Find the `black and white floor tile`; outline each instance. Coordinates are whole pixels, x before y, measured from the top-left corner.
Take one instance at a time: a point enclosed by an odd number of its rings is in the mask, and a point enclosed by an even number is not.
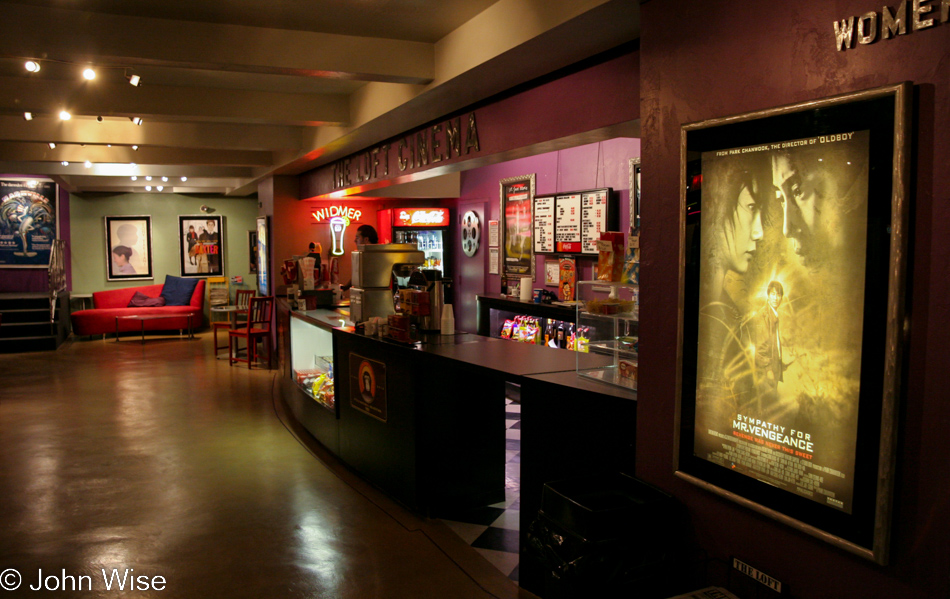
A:
[[[518,582],[519,546],[520,487],[521,404],[506,398],[506,480],[505,501],[500,503],[459,514],[450,514],[442,520],[461,537],[489,561],[513,580]]]

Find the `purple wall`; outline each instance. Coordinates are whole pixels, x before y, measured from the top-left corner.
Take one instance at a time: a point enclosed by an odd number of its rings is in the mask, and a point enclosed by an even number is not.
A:
[[[640,139],[617,138],[600,142],[465,171],[461,175],[461,190],[460,201],[486,201],[489,208],[489,215],[483,224],[483,243],[474,259],[482,259],[487,273],[488,220],[501,220],[500,215],[499,183],[501,179],[534,173],[536,177],[536,194],[547,194],[612,186],[619,203],[620,230],[625,231],[629,225],[629,158],[640,157]],[[485,289],[460,288],[457,295],[456,320],[463,321],[475,312],[475,293],[498,294],[501,290],[501,275],[485,275]],[[596,258],[579,259],[581,280],[590,280]],[[536,258],[536,288],[544,287],[544,255]],[[545,287],[556,292],[556,286]],[[459,260],[470,260],[462,255]]]
[[[557,139],[635,120],[639,115],[639,52],[631,52],[473,109],[476,114],[480,151],[469,153],[463,147],[462,156],[402,172],[397,169],[396,150],[400,137],[389,140],[389,179],[397,179],[400,175],[411,181],[411,172],[418,172],[437,166],[459,171],[465,161],[479,157],[485,157]],[[301,198],[306,199],[335,191],[333,176],[334,164],[328,164],[300,176]],[[355,171],[359,155],[351,155],[353,186],[357,186]],[[361,184],[364,190],[379,187],[377,180]],[[472,110],[467,110],[461,114],[464,123]],[[380,165],[379,175],[384,171]]]
[[[950,597],[950,478],[947,474],[947,457],[950,453],[947,340],[950,336],[950,122],[950,23],[939,23],[939,3],[930,2],[937,25],[901,36],[841,52],[835,49],[833,21],[881,9],[881,4],[860,0],[741,3],[720,0],[700,1],[676,0],[641,4],[642,139],[644,155],[650,157],[642,175],[644,196],[641,275],[641,338],[637,449],[637,475],[673,494],[687,507],[697,542],[715,563],[728,563],[731,555],[747,561],[790,586],[792,597]],[[683,124],[906,81],[915,82],[913,156],[908,304],[912,325],[905,351],[890,565],[882,568],[761,516],[673,476],[674,428],[677,381],[678,305],[680,258],[680,129]]]
[[[36,269],[0,269],[0,293],[38,292],[45,293],[49,290],[47,269],[43,268]],[[59,223],[59,238],[66,241],[65,261],[66,265],[67,289],[72,289],[71,266],[71,247],[70,226],[69,193],[60,187],[59,192],[59,212],[57,216]],[[29,177],[30,175],[0,175],[0,177]]]

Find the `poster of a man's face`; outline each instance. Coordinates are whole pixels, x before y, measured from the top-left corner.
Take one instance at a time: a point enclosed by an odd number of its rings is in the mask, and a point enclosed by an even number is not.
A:
[[[696,389],[695,455],[845,512],[851,512],[861,363],[868,196],[869,132],[855,131],[844,134],[702,153],[702,225]]]

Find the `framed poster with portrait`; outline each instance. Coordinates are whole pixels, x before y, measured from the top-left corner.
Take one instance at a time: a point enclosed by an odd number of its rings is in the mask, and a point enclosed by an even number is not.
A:
[[[222,216],[199,215],[201,216],[179,216],[179,232],[180,272],[182,277],[204,277],[223,276],[224,270],[223,235],[223,220]]]
[[[151,216],[105,216],[107,281],[132,280],[153,280],[151,221]]]
[[[58,185],[50,180],[36,179],[4,178],[0,180],[0,268],[44,269],[48,267],[54,241],[59,238]]]
[[[269,295],[269,245],[268,216],[258,216],[256,223],[256,242],[257,246],[255,256],[257,263],[257,270],[256,268],[258,292],[262,295]]]
[[[501,228],[502,274],[506,276],[513,274],[515,278],[530,275],[533,279],[535,274],[534,253],[532,241],[533,219],[532,205],[535,192],[535,174],[508,178],[500,180],[500,213],[503,223]]]
[[[908,148],[911,84],[902,84],[684,126],[682,130],[682,280],[681,373],[677,412],[677,476],[867,559],[887,563],[901,357],[908,209]]]

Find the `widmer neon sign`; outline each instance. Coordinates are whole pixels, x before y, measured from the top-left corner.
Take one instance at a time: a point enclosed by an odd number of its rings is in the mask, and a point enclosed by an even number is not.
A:
[[[312,212],[312,215],[317,222],[323,222],[335,217],[339,217],[346,220],[348,225],[350,221],[358,221],[361,216],[361,210],[355,208],[343,206],[334,206],[330,206],[324,207]]]

